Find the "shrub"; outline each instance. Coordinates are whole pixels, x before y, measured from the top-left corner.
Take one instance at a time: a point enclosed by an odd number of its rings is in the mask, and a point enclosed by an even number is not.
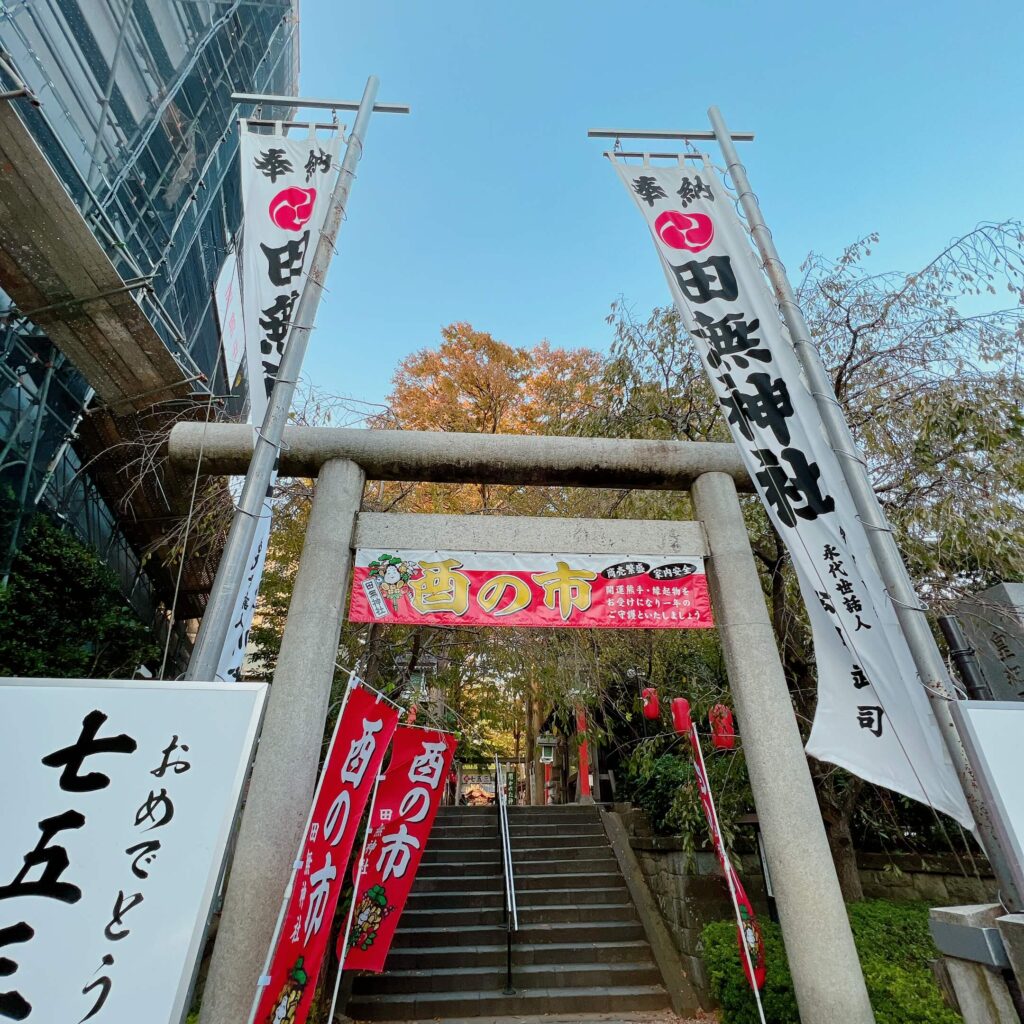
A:
[[[928,908],[925,904],[895,903],[880,900],[856,903],[847,907],[877,1024],[959,1024],[961,1017],[945,1005],[927,962],[938,955],[928,932]],[[758,1024],[756,1006],[741,968],[734,921],[707,924],[702,935],[704,955],[714,997],[722,1004],[722,1024]],[[772,922],[762,922],[768,976],[761,996],[768,1024],[800,1024],[796,1003],[779,927]]]

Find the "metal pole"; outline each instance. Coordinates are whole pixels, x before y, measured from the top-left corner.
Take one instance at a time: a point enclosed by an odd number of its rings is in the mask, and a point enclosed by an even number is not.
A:
[[[703,522],[709,544],[708,580],[730,686],[743,731],[743,746],[758,817],[760,821],[802,1024],[875,1024],[802,742],[734,484],[730,477],[719,472],[701,476],[690,490],[697,516]]]
[[[2,586],[7,588],[13,564],[18,548],[18,541],[26,510],[27,499],[42,426],[47,413],[48,393],[56,365],[63,361],[63,356],[51,348],[50,359],[47,365],[42,385],[36,401],[37,414],[33,426],[33,431],[21,486],[16,513],[3,565]]]
[[[966,638],[956,617],[952,616],[940,616],[937,621],[949,648],[950,654],[965,685],[969,698],[975,700],[993,700],[994,696],[989,685],[982,672],[977,660],[975,651]]]
[[[342,725],[345,709],[352,691],[358,684],[356,676],[350,676],[342,701],[320,775],[314,793],[288,882],[282,897],[278,917],[267,952],[261,977],[254,994],[252,1007],[249,1016],[249,1024],[254,1021],[264,988],[263,981],[268,981],[277,944],[282,931],[289,903],[293,892],[298,870],[304,863],[302,856],[309,834],[314,812],[330,765],[336,741]]]
[[[300,299],[262,426],[257,435],[245,482],[185,677],[192,680],[213,680],[230,626],[232,615],[274,470],[297,381],[324,287],[325,279],[359,160],[379,82],[374,75],[367,82],[349,139],[305,288]]]
[[[965,796],[975,820],[980,839],[999,882],[1004,903],[1013,912],[1024,910],[1022,895],[1015,884],[1007,850],[1000,844],[991,816],[1000,812],[986,805],[948,705],[957,698],[923,609],[913,588],[894,537],[875,494],[870,477],[836,397],[833,386],[807,326],[726,125],[717,107],[710,107],[708,115],[745,214],[754,241],[780,305],[780,309],[819,412],[831,447],[835,451],[882,577]]]
[[[328,1024],[333,1024],[336,1006],[348,950],[355,909],[359,896],[359,886],[363,878],[367,846],[370,836],[378,789],[381,781],[386,777],[382,774],[378,774],[374,782],[366,818],[367,822],[353,884],[353,890],[340,949],[338,968],[333,988],[330,1009],[327,1019]]]
[[[314,792],[352,560],[351,545],[365,480],[362,469],[348,461],[326,463],[318,479],[280,651],[238,835],[201,1010],[201,1024],[238,1024],[247,1020],[265,956],[278,919],[281,898],[307,819]]]

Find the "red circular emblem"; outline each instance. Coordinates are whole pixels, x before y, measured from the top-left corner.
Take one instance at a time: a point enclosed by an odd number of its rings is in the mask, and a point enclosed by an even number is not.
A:
[[[665,211],[658,216],[655,222],[655,231],[660,240],[672,248],[689,250],[696,253],[706,249],[712,242],[714,235],[714,226],[710,217],[701,213],[686,213],[678,211]]]
[[[285,230],[298,231],[310,220],[316,198],[316,190],[311,188],[307,189],[295,186],[290,186],[280,191],[271,201],[269,207],[269,215],[275,225]]]

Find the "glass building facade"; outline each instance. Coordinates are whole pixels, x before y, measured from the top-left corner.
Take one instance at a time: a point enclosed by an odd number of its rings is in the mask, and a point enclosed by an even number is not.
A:
[[[29,94],[0,100],[12,104],[44,155],[47,173],[56,176],[125,283],[146,280],[147,287],[132,292],[161,339],[188,376],[195,391],[229,395],[213,295],[214,282],[241,224],[237,118],[252,111],[233,104],[232,92],[296,95],[298,72],[298,0],[4,0],[0,5],[0,92]],[[125,509],[107,481],[99,487],[78,437],[95,393],[81,370],[0,289],[0,488],[23,514],[39,509],[56,517],[102,554],[117,572],[125,593],[143,618],[150,621],[171,598],[153,579],[138,543],[124,535]],[[14,528],[0,553],[0,568],[6,573],[19,541]],[[288,111],[264,108],[265,116],[286,116]]]

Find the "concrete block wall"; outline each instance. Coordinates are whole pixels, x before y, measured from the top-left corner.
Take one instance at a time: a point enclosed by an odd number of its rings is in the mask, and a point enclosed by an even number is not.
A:
[[[616,808],[629,833],[630,842],[651,891],[704,1007],[711,1006],[710,991],[700,940],[702,929],[709,922],[731,918],[733,912],[715,854],[701,851],[688,856],[680,839],[653,836],[643,812],[625,805]],[[885,854],[858,854],[858,863],[866,897],[905,901],[925,901],[933,906],[992,902],[996,887],[985,860],[960,858],[951,855]],[[768,920],[767,896],[759,858],[756,854],[740,855],[740,877],[759,917]]]

